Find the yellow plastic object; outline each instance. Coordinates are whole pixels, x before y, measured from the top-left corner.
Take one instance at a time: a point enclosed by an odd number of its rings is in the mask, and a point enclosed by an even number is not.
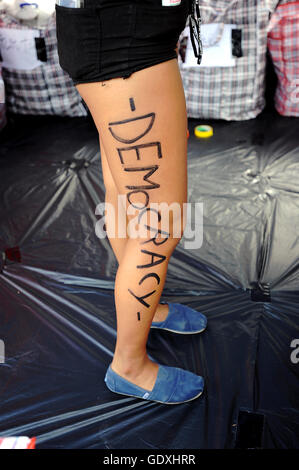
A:
[[[195,136],[199,138],[205,138],[213,136],[213,129],[211,126],[207,125],[199,125],[195,127],[194,132]]]

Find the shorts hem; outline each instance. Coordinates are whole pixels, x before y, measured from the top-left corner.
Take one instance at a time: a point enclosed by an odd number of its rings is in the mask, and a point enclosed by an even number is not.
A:
[[[144,66],[136,67],[134,68],[129,72],[124,71],[122,74],[118,72],[112,74],[108,74],[103,77],[96,77],[92,79],[73,80],[74,85],[82,84],[87,83],[99,82],[109,80],[115,78],[121,78],[125,79],[130,77],[132,74],[136,72],[167,61],[171,60],[175,58],[177,59],[177,56],[175,52],[175,56],[171,56],[162,60],[154,61]]]

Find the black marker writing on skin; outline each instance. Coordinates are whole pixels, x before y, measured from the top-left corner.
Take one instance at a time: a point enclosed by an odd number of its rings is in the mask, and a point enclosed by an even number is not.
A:
[[[145,275],[144,275],[142,279],[139,281],[139,285],[141,285],[145,279],[149,278],[150,277],[154,277],[157,281],[158,284],[160,284],[160,276],[159,278],[158,274],[154,273],[149,273]]]
[[[149,195],[146,191],[142,190],[134,190],[127,193],[127,199],[129,203],[130,204],[135,208],[139,209],[143,209],[144,208],[148,205],[149,199]],[[135,204],[131,201],[130,196],[133,194],[140,194],[140,193],[145,195],[146,199],[146,203],[142,207],[134,205]]]
[[[158,158],[162,158],[161,143],[159,142],[151,142],[151,143],[135,145],[133,146],[122,148],[117,148],[118,152],[121,163],[124,164],[124,160],[123,153],[125,152],[130,153],[133,149],[136,153],[136,160],[140,160],[140,150],[147,148],[149,148],[155,146],[157,147],[157,154]]]
[[[125,124],[131,123],[141,119],[146,120],[149,118],[149,124],[147,129],[142,133],[136,137],[132,139],[125,138],[120,136],[116,134],[114,130],[112,130],[112,127],[109,127],[109,130],[114,138],[120,142],[127,143],[127,144],[136,142],[138,140],[144,136],[150,131],[153,126],[153,125],[155,118],[155,113],[149,113],[149,114],[135,118],[128,119],[120,121],[114,122],[109,123],[109,126],[122,126]]]
[[[133,98],[130,98],[130,103],[131,111],[135,111],[136,109],[135,105],[134,100]]]
[[[133,190],[138,190],[136,189],[142,190],[146,190],[155,189],[160,187],[160,184],[156,183],[153,182],[147,179],[148,178],[160,167],[157,165],[153,165],[151,166],[145,167],[125,168],[124,167],[124,171],[128,172],[132,172],[145,171],[150,170],[143,177],[143,181],[145,181],[150,184],[148,185],[137,185],[139,186],[133,185],[126,185],[126,188]]]
[[[153,293],[157,291],[154,290],[151,292],[142,296],[138,296],[130,289],[128,289],[129,291],[137,300],[148,308],[151,307],[149,306],[151,305],[144,301],[144,298],[146,298],[153,294]],[[141,285],[144,281],[145,280],[150,277],[154,277],[156,279],[158,286],[160,283],[160,278],[158,274],[153,272],[145,275],[142,278],[139,282],[139,285]],[[138,312],[139,314],[139,320],[140,318],[140,312]]]
[[[161,142],[151,142],[130,146],[117,148],[118,155],[124,171],[133,176],[135,184],[130,184],[126,185],[128,203],[140,211],[138,218],[138,222],[140,223],[142,216],[152,210],[158,215],[158,222],[162,221],[160,212],[147,207],[150,201],[149,192],[150,191],[160,188],[160,184],[149,178],[159,170],[159,165],[155,164],[147,166],[126,166],[133,161],[141,161],[143,152],[148,150],[154,151],[153,158],[162,158]],[[153,112],[141,116],[113,122],[109,122],[109,130],[114,139],[125,144],[133,144],[151,131],[155,120],[156,114]],[[152,251],[141,249],[141,253],[148,255],[150,257],[148,263],[136,266],[137,269],[148,269],[165,262],[167,257],[158,253]],[[139,244],[152,243],[157,246],[166,242],[170,234],[158,228],[151,227],[150,225],[143,225],[149,230],[155,232],[153,237]],[[137,295],[128,287],[129,293],[140,303],[149,309],[150,304],[145,300],[156,292],[156,289],[143,295]],[[136,136],[128,139],[127,135],[132,133],[134,126],[139,121],[144,122],[144,130]],[[158,274],[152,271],[147,273],[140,279],[139,284],[140,285],[149,278],[154,278],[160,285],[160,278]],[[134,99],[129,97],[130,108],[132,112],[136,110]],[[142,196],[143,203],[134,204],[134,196]],[[157,242],[157,237],[162,234],[166,235],[161,242]],[[137,318],[139,322],[141,319],[141,312],[137,311]],[[141,180],[139,184],[136,184],[136,179],[140,174]]]
[[[156,232],[153,238],[150,238],[150,239],[143,242],[140,244],[145,244],[151,242],[152,242],[157,246],[158,246],[166,242],[170,235],[171,234],[155,227],[152,227],[146,224],[144,226],[147,230]],[[138,216],[138,221],[140,224],[142,216],[148,212],[155,212],[158,218],[158,222],[161,222],[161,216],[160,212],[153,208],[148,208],[146,207],[141,210]],[[167,236],[162,238],[162,242],[158,243],[156,240],[157,236],[162,234]]]
[[[143,250],[142,248],[141,252],[147,254],[151,256],[151,262],[147,264],[141,265],[137,265],[137,268],[141,268],[152,267],[162,263],[162,262],[166,260],[166,256],[162,255],[163,254],[155,253],[147,250]],[[156,258],[154,257],[159,258],[155,261],[154,259]]]
[[[137,296],[137,295],[133,293],[131,289],[128,289],[128,290],[131,294],[132,295],[141,303],[148,308],[150,307],[150,304],[149,304],[143,300],[153,294],[155,291],[156,290],[150,291],[152,292],[146,294],[142,296]]]

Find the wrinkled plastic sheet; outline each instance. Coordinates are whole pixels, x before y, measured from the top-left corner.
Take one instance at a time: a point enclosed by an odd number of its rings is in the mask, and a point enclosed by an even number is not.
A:
[[[0,435],[18,435],[37,436],[36,448],[127,449],[203,449],[250,447],[277,448],[298,448],[298,364],[291,361],[291,340],[298,338],[299,224],[299,187],[298,120],[267,111],[254,120],[243,122],[208,121],[214,128],[214,136],[204,141],[194,138],[193,129],[199,122],[189,119],[189,202],[203,202],[203,243],[200,248],[188,250],[178,245],[171,260],[162,299],[184,303],[204,313],[208,319],[208,329],[200,335],[178,335],[151,329],[148,341],[148,351],[152,359],[160,363],[183,368],[204,376],[206,385],[204,394],[200,399],[177,406],[169,406],[114,394],[107,389],[103,379],[113,355],[116,333],[116,323],[113,292],[117,263],[107,239],[98,239],[93,228],[98,219],[94,207],[105,200],[97,132],[91,118],[64,118],[18,117],[11,131],[7,130],[0,138],[1,205],[0,336],[5,342],[5,362],[0,365]]]

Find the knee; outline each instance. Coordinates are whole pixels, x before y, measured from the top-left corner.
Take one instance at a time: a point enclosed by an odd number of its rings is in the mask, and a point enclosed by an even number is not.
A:
[[[135,217],[128,217],[128,236],[132,241],[133,239],[144,246],[156,247],[167,256],[170,256],[175,248],[179,243],[182,238],[186,224],[185,219],[184,204],[169,205],[160,203],[160,204],[154,207],[153,203],[149,209],[148,207],[143,210]]]

